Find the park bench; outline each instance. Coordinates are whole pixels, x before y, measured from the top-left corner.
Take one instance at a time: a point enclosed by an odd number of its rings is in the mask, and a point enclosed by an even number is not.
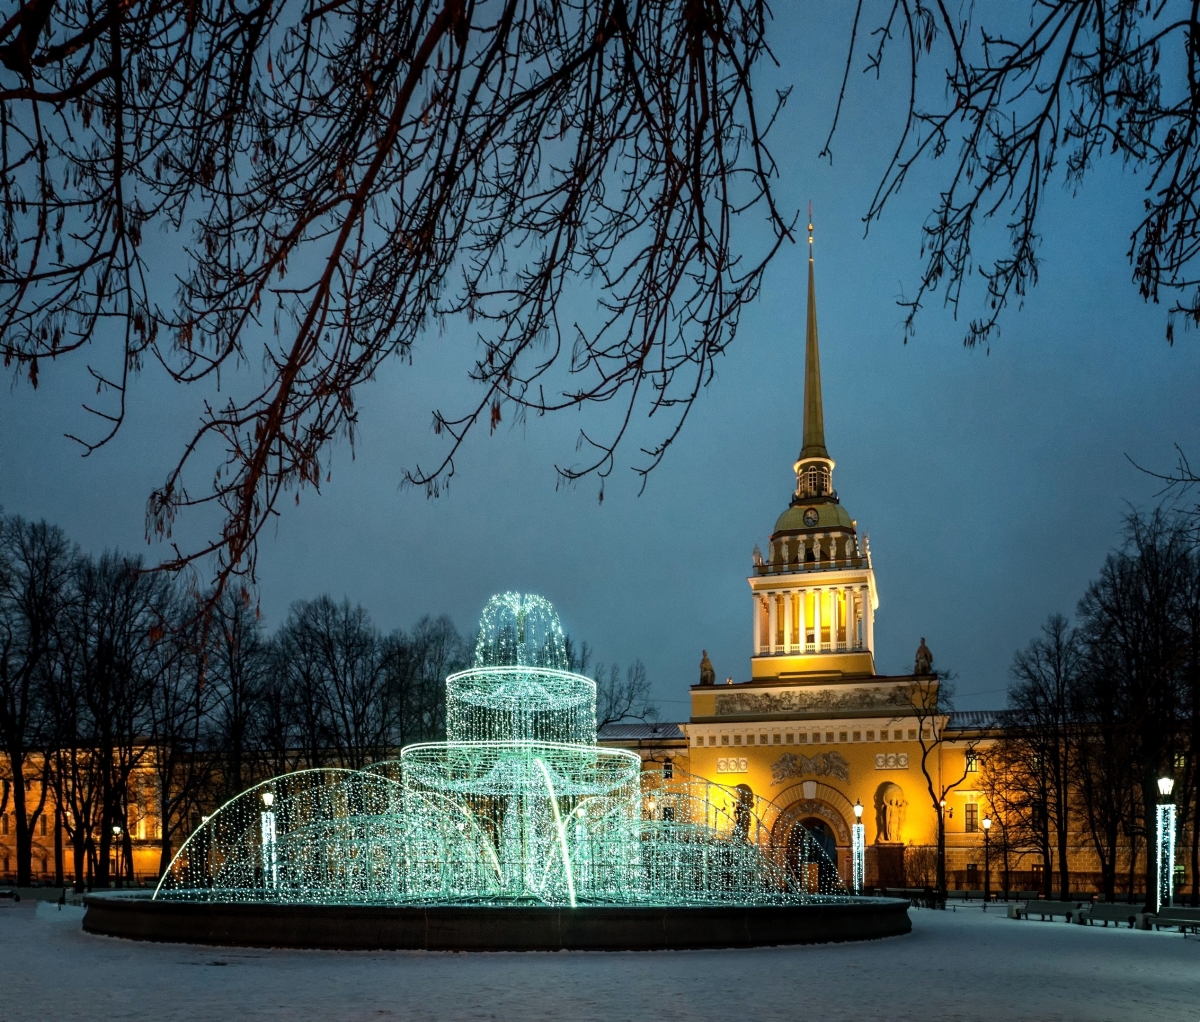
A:
[[[1038,914],[1044,922],[1048,917],[1052,922],[1056,915],[1062,916],[1069,922],[1080,912],[1080,906],[1078,902],[1067,902],[1048,900],[1032,900],[1010,906],[1009,918],[1029,918],[1031,914]]]
[[[1186,933],[1189,929],[1200,933],[1200,908],[1191,908],[1179,906],[1169,906],[1163,908],[1156,914],[1148,917],[1147,922],[1157,929],[1164,927],[1178,927],[1181,932]]]
[[[15,902],[19,902],[21,900],[19,892],[15,889],[0,889],[0,899],[11,899]]]
[[[1099,902],[1084,904],[1077,917],[1077,922],[1084,924],[1093,924],[1100,920],[1106,928],[1110,921],[1118,926],[1123,922],[1127,922],[1130,928],[1134,927],[1138,909],[1137,905]]]

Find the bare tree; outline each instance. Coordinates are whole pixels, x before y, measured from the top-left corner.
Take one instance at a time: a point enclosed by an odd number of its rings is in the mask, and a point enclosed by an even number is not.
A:
[[[61,530],[44,522],[30,523],[19,517],[0,516],[0,747],[7,756],[9,775],[5,799],[11,798],[15,827],[17,884],[28,885],[31,879],[33,829],[46,806],[48,790],[48,741],[50,728],[45,714],[44,687],[51,669],[56,621],[66,605],[74,557],[73,548]]]
[[[1130,515],[1126,522],[1125,549],[1110,555],[1081,602],[1080,612],[1090,645],[1102,650],[1122,688],[1120,713],[1125,721],[1136,768],[1135,787],[1141,807],[1141,834],[1153,834],[1152,818],[1157,800],[1157,778],[1173,767],[1181,737],[1182,694],[1179,676],[1186,657],[1186,633],[1180,618],[1181,596],[1186,590],[1191,544],[1187,524],[1157,511],[1147,516]],[[1157,881],[1156,857],[1147,854],[1143,878],[1148,901],[1152,904]]]
[[[170,610],[171,626],[165,640],[156,644],[155,651],[162,661],[153,673],[148,709],[149,726],[147,740],[153,755],[148,758],[155,780],[154,806],[159,824],[160,874],[167,869],[177,848],[176,837],[190,831],[190,824],[212,779],[214,757],[209,746],[210,738],[228,737],[213,727],[214,710],[220,696],[213,685],[203,684],[207,650],[204,646],[204,626],[187,607],[175,606]],[[217,750],[222,767],[229,763],[228,749],[219,744]]]
[[[1074,775],[1077,798],[1091,842],[1101,868],[1101,890],[1107,900],[1114,900],[1119,857],[1123,836],[1131,840],[1136,828],[1137,813],[1131,794],[1135,786],[1136,750],[1125,713],[1126,693],[1120,667],[1103,638],[1104,632],[1089,628],[1086,617],[1081,646],[1081,673],[1072,699],[1074,716],[1079,726]]]
[[[631,663],[623,675],[617,663],[606,666],[602,663],[597,665],[595,677],[597,688],[597,728],[628,720],[649,721],[658,719],[658,709],[651,699],[651,687],[642,661],[638,659]]]
[[[1014,860],[1019,861],[1025,841],[1021,815],[1011,796],[1015,789],[1011,776],[1014,765],[1010,762],[1011,748],[1001,741],[994,744],[981,752],[981,785],[992,821],[991,840],[995,855],[1000,855],[1001,884],[1006,900],[1011,887]],[[997,722],[1001,729],[1004,721],[1003,714]]]
[[[269,651],[256,614],[249,606],[249,597],[244,589],[237,592],[228,591],[212,605],[210,618],[201,636],[207,638],[202,668],[214,696],[211,711],[215,744],[221,760],[220,778],[223,798],[231,798],[246,787],[247,773],[253,770],[252,758],[255,742],[255,730],[270,660]]]
[[[110,855],[128,868],[128,793],[131,774],[140,766],[148,750],[149,710],[156,677],[165,665],[157,647],[167,639],[172,592],[167,578],[144,573],[138,560],[107,553],[97,560],[80,559],[75,572],[74,598],[65,622],[70,653],[71,679],[58,698],[58,707],[75,733],[68,738],[75,753],[71,767],[83,771],[84,796],[76,801],[82,811],[85,797],[90,811],[80,814],[76,825],[88,827],[83,837],[97,884],[107,885],[110,875]],[[121,826],[122,849],[113,849],[113,826]]]
[[[890,43],[900,47],[908,93],[906,117],[898,127],[896,147],[864,219],[874,224],[914,170],[926,161],[947,162],[938,202],[924,225],[921,250],[926,264],[915,294],[903,300],[908,334],[926,298],[943,288],[944,301],[958,313],[966,283],[977,270],[987,284],[982,313],[970,320],[964,344],[990,344],[1004,308],[1038,282],[1039,219],[1048,187],[1057,180],[1077,190],[1102,157],[1118,158],[1146,181],[1145,203],[1129,224],[1132,280],[1144,298],[1157,304],[1165,293],[1174,297],[1166,323],[1166,339],[1173,341],[1175,319],[1200,324],[1200,275],[1195,262],[1200,245],[1200,88],[1200,10],[1191,2],[1131,3],[1126,0],[1031,0],[1026,4],[959,5],[925,0],[891,0],[871,5],[858,1],[848,47],[845,76],[824,154],[829,156],[850,72],[861,54],[867,71],[879,77]],[[992,258],[975,250],[977,228],[994,217],[1007,229],[1008,246]]]
[[[269,2],[246,6],[203,0],[181,5],[154,0],[98,6],[84,0],[26,0],[0,26],[0,285],[0,352],[33,385],[46,365],[89,349],[98,355],[88,369],[107,402],[95,405],[98,429],[82,440],[89,452],[112,437],[124,421],[131,374],[157,363],[181,386],[225,380],[242,365],[264,368],[260,382],[247,375],[223,403],[211,403],[147,510],[147,534],[168,539],[182,510],[213,503],[225,519],[209,542],[174,552],[172,569],[214,554],[218,593],[233,572],[253,572],[257,538],[287,497],[328,480],[330,450],[337,437],[355,438],[357,390],[390,358],[409,360],[422,339],[445,329],[479,338],[464,372],[479,386],[468,407],[433,419],[448,445],[431,467],[414,467],[405,478],[434,494],[451,478],[459,445],[481,424],[615,401],[620,406],[612,431],[580,433],[583,461],[559,467],[563,480],[608,473],[635,417],[651,413],[664,424],[636,471],[650,472],[672,443],[791,225],[769,191],[775,167],[765,139],[785,93],[759,108],[753,74],[768,52],[766,0],[472,0]],[[575,287],[602,310],[595,324],[564,321],[559,299]],[[745,249],[736,231],[746,214],[774,232],[760,252]],[[151,241],[162,229],[183,242],[177,258],[163,258]]]
[[[421,618],[409,634],[398,632],[392,636],[392,647],[395,652],[393,683],[396,687],[399,708],[395,745],[400,746],[416,741],[438,740],[446,736],[445,677],[467,667],[470,662],[471,644],[458,632],[450,618],[444,615],[434,618],[428,615]]]
[[[1068,900],[1071,890],[1068,851],[1069,829],[1072,819],[1072,801],[1075,776],[1076,737],[1073,698],[1079,680],[1080,658],[1078,638],[1063,615],[1053,614],[1042,627],[1042,634],[1016,655],[1011,669],[1016,683],[1009,689],[1009,707],[1003,741],[1013,745],[1014,760],[1027,767],[1011,777],[1026,794],[1045,862],[1044,894],[1050,898],[1053,882],[1051,845],[1056,849],[1061,899]]]
[[[946,895],[946,798],[967,779],[970,760],[978,746],[977,738],[955,744],[962,749],[964,760],[963,771],[943,773],[942,747],[945,740],[945,732],[953,707],[953,692],[947,673],[932,672],[926,675],[915,676],[910,692],[911,704],[909,715],[916,720],[917,739],[921,747],[920,767],[936,819],[936,898],[938,907],[944,908]]]

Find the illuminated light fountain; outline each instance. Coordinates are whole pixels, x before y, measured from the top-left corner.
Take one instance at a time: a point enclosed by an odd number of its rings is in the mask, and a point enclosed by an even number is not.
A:
[[[910,928],[903,903],[849,897],[814,840],[772,840],[778,808],[743,787],[731,789],[677,772],[671,778],[643,770],[639,755],[596,745],[596,683],[568,670],[565,643],[555,608],[541,597],[507,593],[491,598],[482,615],[472,667],[446,679],[447,741],[407,746],[396,759],[356,771],[326,768],[284,774],[245,791],[208,818],[183,845],[150,899],[91,898],[85,928],[119,935],[217,942],[330,946],[483,948],[720,946],[879,936]]]

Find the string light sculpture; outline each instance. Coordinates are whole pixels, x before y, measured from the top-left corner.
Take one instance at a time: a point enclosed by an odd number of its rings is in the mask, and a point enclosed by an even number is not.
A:
[[[794,904],[846,896],[835,867],[812,836],[747,787],[728,788],[680,771],[645,770],[637,753],[596,746],[596,686],[592,679],[569,671],[562,629],[552,604],[540,597],[507,592],[491,599],[482,613],[472,668],[447,678],[447,741],[406,746],[398,758],[360,770],[312,769],[281,775],[243,792],[202,823],[183,844],[154,894],[155,899],[313,904],[608,905]]]

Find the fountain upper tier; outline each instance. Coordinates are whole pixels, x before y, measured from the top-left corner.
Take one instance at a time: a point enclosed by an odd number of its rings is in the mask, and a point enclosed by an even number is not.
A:
[[[475,667],[447,678],[447,741],[452,742],[545,742],[594,745],[596,741],[596,685],[590,678],[551,668],[524,666]]]

